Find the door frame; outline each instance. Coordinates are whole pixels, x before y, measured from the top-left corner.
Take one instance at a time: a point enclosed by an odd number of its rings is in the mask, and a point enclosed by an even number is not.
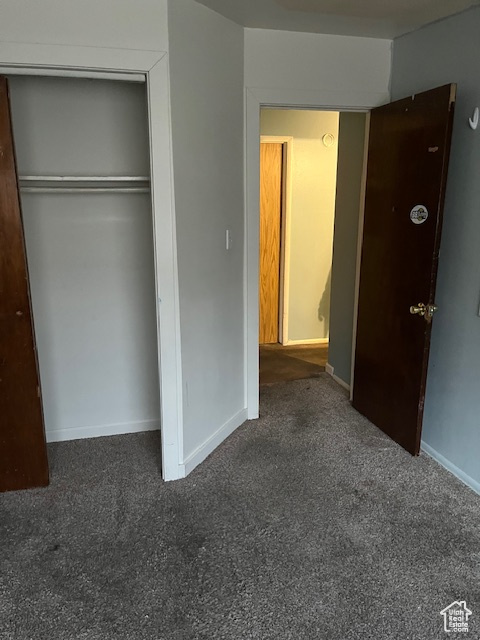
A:
[[[390,98],[389,92],[324,91],[320,89],[306,92],[285,89],[280,90],[247,87],[245,93],[245,119],[246,143],[245,152],[245,278],[244,297],[245,319],[245,401],[248,419],[256,419],[259,415],[259,365],[258,350],[259,328],[259,231],[260,213],[259,209],[260,189],[260,108],[297,109],[318,110],[347,112],[356,111],[367,113],[373,108],[389,102]],[[359,217],[363,213],[360,206]]]
[[[162,473],[164,480],[174,480],[185,476],[183,453],[182,379],[176,232],[173,184],[169,70],[167,53],[163,51],[118,49],[77,46],[10,43],[0,43],[0,73],[8,75],[18,74],[40,76],[84,77],[146,82],[147,92],[151,188],[155,274],[160,410],[161,417]]]
[[[260,135],[260,143],[278,143],[282,144],[284,149],[282,167],[281,223],[280,242],[280,255],[279,294],[278,334],[280,339],[280,343],[284,345],[288,343],[288,324],[289,290],[290,241],[291,223],[292,188],[293,136],[282,136]]]
[[[369,143],[370,123],[370,112],[366,114],[365,131],[365,135],[363,159],[363,167],[361,184],[360,203],[358,231],[357,239],[356,272],[355,277],[353,327],[352,338],[352,351],[349,393],[349,400],[353,401],[356,343],[357,331],[358,309],[360,285],[360,278],[361,258],[363,242],[366,191],[367,175],[367,167]],[[343,383],[333,373],[333,377],[342,384]]]

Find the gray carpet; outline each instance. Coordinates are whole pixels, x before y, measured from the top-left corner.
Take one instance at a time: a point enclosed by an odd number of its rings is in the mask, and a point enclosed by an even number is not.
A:
[[[480,637],[480,498],[426,456],[413,459],[349,407],[345,392],[324,373],[320,378],[262,387],[261,420],[244,425],[186,480],[164,485],[159,479],[159,437],[153,433],[50,445],[52,484],[48,489],[0,495],[0,639],[91,640],[130,639],[173,640],[343,640],[364,639],[397,640],[446,638],[439,611],[456,599],[464,599],[473,612],[468,639]]]

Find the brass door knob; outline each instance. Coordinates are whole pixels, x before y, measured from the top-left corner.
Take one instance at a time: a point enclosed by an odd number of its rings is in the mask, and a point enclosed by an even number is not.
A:
[[[410,313],[414,315],[419,315],[423,317],[427,316],[427,319],[431,319],[438,308],[436,305],[432,304],[425,305],[424,303],[420,303],[417,305],[412,305],[410,308]]]
[[[416,315],[425,316],[425,315],[427,311],[426,307],[424,303],[419,303],[417,306],[413,305],[410,308],[410,313]]]

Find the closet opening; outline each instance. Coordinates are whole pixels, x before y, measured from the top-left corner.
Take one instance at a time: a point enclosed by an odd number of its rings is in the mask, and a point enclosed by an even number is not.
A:
[[[156,430],[160,429],[160,408],[154,254],[150,184],[150,157],[146,87],[145,83],[98,79],[12,75],[9,79],[10,103],[40,377],[47,442]],[[160,471],[161,448],[158,442],[157,452]]]

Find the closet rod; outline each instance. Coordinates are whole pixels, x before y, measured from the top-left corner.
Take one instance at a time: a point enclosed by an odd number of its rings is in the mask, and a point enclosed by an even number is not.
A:
[[[27,175],[18,177],[19,181],[50,182],[149,182],[150,180],[149,176],[42,176]]]
[[[62,194],[73,193],[150,193],[150,189],[147,187],[110,187],[112,188],[104,187],[20,187],[20,191],[23,193],[58,193]]]

